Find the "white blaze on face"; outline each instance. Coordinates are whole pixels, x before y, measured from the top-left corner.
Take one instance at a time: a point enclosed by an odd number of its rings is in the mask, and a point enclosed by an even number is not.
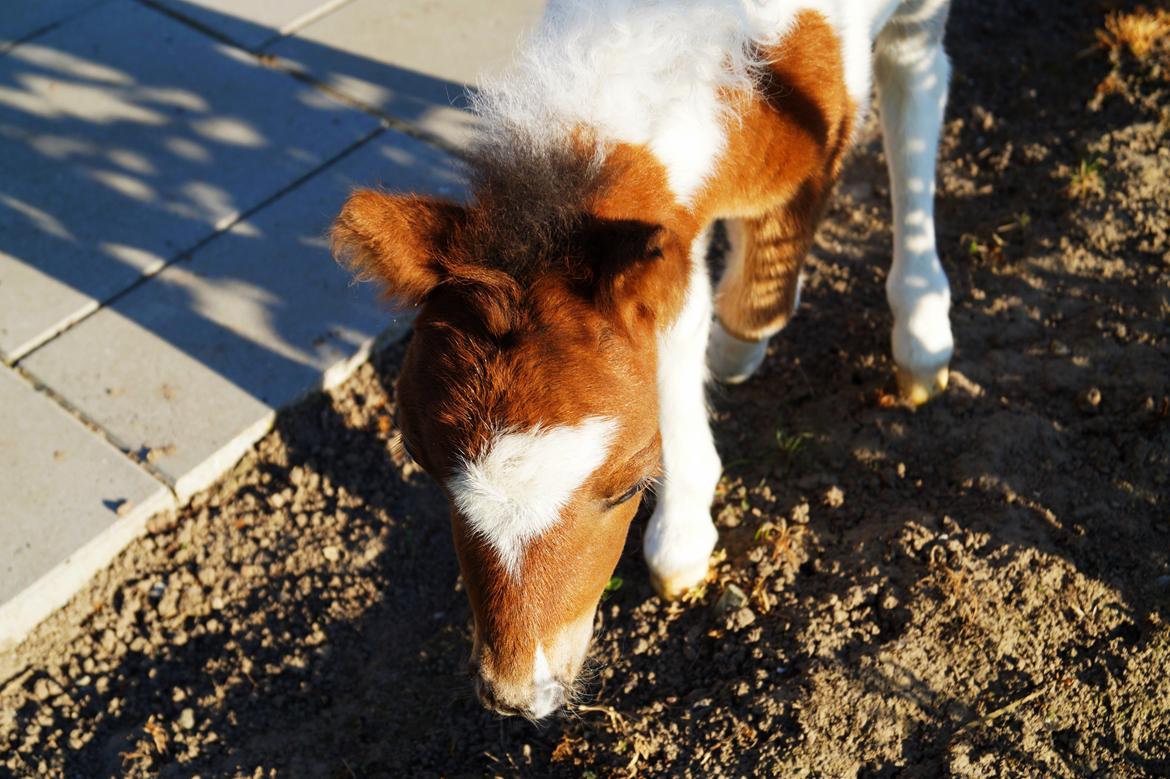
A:
[[[540,536],[557,522],[561,511],[576,491],[604,461],[618,423],[610,418],[589,418],[577,425],[497,434],[474,460],[464,462],[448,483],[456,507],[469,523],[474,533],[485,540],[496,553],[505,569],[514,577],[518,575],[526,545]]]

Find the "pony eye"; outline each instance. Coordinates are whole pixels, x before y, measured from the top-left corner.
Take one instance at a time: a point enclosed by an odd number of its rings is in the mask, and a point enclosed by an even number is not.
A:
[[[649,484],[649,479],[643,479],[636,483],[620,496],[608,502],[610,507],[615,507],[627,502],[634,497],[640,494]]]
[[[410,444],[400,430],[392,441],[391,446],[395,448],[400,452],[405,454],[411,460],[415,463],[421,465]]]

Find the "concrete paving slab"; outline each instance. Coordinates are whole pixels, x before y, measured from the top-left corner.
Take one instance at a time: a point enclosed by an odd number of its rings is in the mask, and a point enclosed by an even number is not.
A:
[[[249,49],[254,49],[276,37],[287,34],[342,5],[349,0],[153,0],[160,6]]]
[[[370,106],[458,145],[466,143],[474,129],[469,115],[463,112],[465,85],[474,84],[480,72],[499,70],[509,62],[521,35],[538,21],[545,5],[544,0],[502,0],[490,3],[468,3],[461,0],[400,0],[392,4],[377,0],[355,0],[269,47],[268,52],[364,105]]]
[[[252,57],[218,42],[172,18],[130,0],[110,0],[0,57],[0,268],[0,357],[15,359],[111,297],[308,173],[377,128],[377,120],[283,74],[256,64]]]
[[[0,52],[4,52],[15,43],[68,18],[104,0],[4,0],[3,8],[0,12]]]
[[[209,483],[231,464],[270,426],[273,410],[315,386],[326,373],[325,383],[343,375],[392,319],[372,285],[354,285],[328,254],[326,232],[349,190],[360,185],[461,196],[464,184],[454,161],[433,148],[389,130],[197,250],[191,259],[174,265],[33,354],[20,364],[131,450],[140,452],[174,484],[180,500]]]
[[[150,515],[171,505],[172,496],[169,490],[9,368],[0,366],[0,525],[5,541],[0,573],[0,647],[16,639],[64,602],[136,534]]]

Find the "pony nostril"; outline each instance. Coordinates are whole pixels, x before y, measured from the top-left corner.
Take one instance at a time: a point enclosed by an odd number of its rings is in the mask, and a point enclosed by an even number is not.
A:
[[[491,683],[485,681],[480,677],[476,677],[475,687],[480,703],[487,709],[503,716],[514,716],[523,713],[524,710],[506,703],[497,696]]]

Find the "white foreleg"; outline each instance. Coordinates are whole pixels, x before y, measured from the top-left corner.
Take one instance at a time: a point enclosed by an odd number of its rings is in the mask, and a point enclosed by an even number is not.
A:
[[[913,403],[920,403],[945,388],[954,344],[949,319],[950,289],[937,252],[934,228],[934,204],[936,160],[950,69],[941,41],[947,10],[946,0],[926,0],[918,5],[912,20],[895,19],[880,33],[875,50],[875,73],[878,86],[882,126],[892,192],[894,245],[893,261],[885,287],[893,315],[892,348],[902,394]]]
[[[644,552],[656,588],[664,597],[677,597],[702,581],[707,574],[709,558],[718,538],[709,511],[722,468],[709,425],[705,393],[706,370],[705,357],[712,311],[711,290],[706,268],[707,232],[703,232],[692,248],[692,270],[686,300],[677,321],[659,336],[657,373],[664,474],[656,508],[645,533]]]

